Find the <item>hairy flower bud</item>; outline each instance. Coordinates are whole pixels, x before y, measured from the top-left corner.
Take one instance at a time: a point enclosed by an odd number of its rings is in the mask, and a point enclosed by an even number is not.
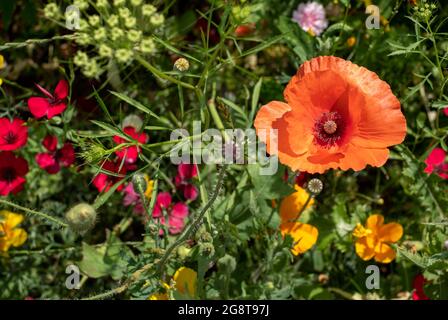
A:
[[[92,228],[95,223],[97,215],[96,211],[91,205],[84,203],[80,203],[71,208],[66,214],[65,218],[69,226],[73,231],[83,233],[87,231]]]
[[[232,273],[236,268],[236,261],[234,257],[227,254],[226,254],[217,261],[217,265],[219,269],[227,273],[228,274]]]

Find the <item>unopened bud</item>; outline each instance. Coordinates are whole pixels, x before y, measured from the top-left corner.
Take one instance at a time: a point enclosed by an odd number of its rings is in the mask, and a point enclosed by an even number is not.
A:
[[[148,184],[145,178],[144,174],[138,173],[132,177],[132,182],[134,190],[138,193],[145,193],[146,189],[147,191]]]
[[[65,217],[67,222],[69,226],[73,231],[83,233],[87,231],[93,227],[96,221],[97,214],[95,209],[91,205],[84,203],[82,203],[77,205],[72,208],[67,212]]]
[[[132,127],[134,128],[136,132],[140,132],[143,126],[143,122],[141,118],[137,115],[133,114],[130,114],[123,119],[122,125],[122,129],[126,128],[127,127]]]
[[[227,254],[226,254],[217,261],[217,265],[219,269],[229,274],[236,270],[236,261],[234,257]]]
[[[444,244],[445,247],[448,251],[448,240],[446,240]]]
[[[175,61],[174,66],[178,71],[183,72],[187,71],[188,70],[190,66],[188,60],[184,58],[180,58]]]

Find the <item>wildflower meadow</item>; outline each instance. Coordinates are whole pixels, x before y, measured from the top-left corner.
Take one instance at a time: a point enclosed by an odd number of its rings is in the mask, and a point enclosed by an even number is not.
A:
[[[29,300],[66,299],[187,300],[448,300],[448,6],[446,0],[188,0],[51,0],[47,1],[1,0],[0,5],[0,299]]]

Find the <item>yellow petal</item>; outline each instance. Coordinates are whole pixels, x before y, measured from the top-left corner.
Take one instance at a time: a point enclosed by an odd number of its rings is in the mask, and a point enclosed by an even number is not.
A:
[[[362,259],[366,261],[369,260],[374,257],[375,254],[374,247],[369,246],[366,237],[365,237],[358,239],[355,244],[355,250],[358,256]]]
[[[366,224],[367,229],[371,229],[373,233],[377,233],[379,228],[383,225],[384,221],[384,217],[382,215],[378,214],[375,214],[368,217]]]
[[[299,214],[307,201],[309,197],[308,192],[304,189],[297,185],[295,185],[295,192],[288,196],[283,199],[280,205],[280,209],[279,210],[282,223],[283,222],[289,222],[292,220],[297,219]],[[311,207],[314,203],[314,199],[312,197],[305,208]]]
[[[373,232],[369,229],[367,229],[363,227],[359,222],[353,231],[353,236],[359,238],[364,237],[371,234]]]
[[[4,66],[4,58],[1,54],[0,56],[0,68],[1,70]]]
[[[5,210],[1,210],[3,211],[0,211],[0,216],[2,217],[5,230],[11,230],[22,222],[24,218],[23,215],[17,214]]]
[[[291,250],[294,255],[298,255],[307,251],[316,243],[318,236],[318,229],[311,225],[298,222],[288,222],[280,224],[280,230],[284,238],[288,234],[292,237],[294,241],[294,245]]]
[[[27,234],[25,230],[18,228],[17,228],[13,230],[12,231],[9,237],[10,237],[11,244],[15,247],[21,246],[27,239]]]
[[[398,241],[403,235],[403,228],[400,224],[396,223],[389,223],[380,227],[378,234],[379,240],[385,242],[391,242],[393,243]]]
[[[184,267],[180,267],[176,272],[173,277],[173,279],[176,283],[175,287],[180,293],[184,294],[188,293],[191,297],[195,297],[196,291],[197,273],[193,270],[189,268]]]
[[[1,86],[3,82],[2,78],[0,78],[0,86]]]
[[[380,245],[375,248],[375,261],[382,263],[389,263],[395,259],[396,255],[395,251],[388,245],[384,243],[381,243]]]

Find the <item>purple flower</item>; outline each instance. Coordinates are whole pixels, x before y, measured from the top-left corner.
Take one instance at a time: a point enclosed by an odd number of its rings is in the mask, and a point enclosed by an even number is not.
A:
[[[314,2],[309,2],[305,3],[299,4],[298,8],[293,13],[293,20],[297,22],[303,30],[317,36],[321,34],[328,26],[328,22],[325,15],[325,11],[324,7],[320,3]]]

